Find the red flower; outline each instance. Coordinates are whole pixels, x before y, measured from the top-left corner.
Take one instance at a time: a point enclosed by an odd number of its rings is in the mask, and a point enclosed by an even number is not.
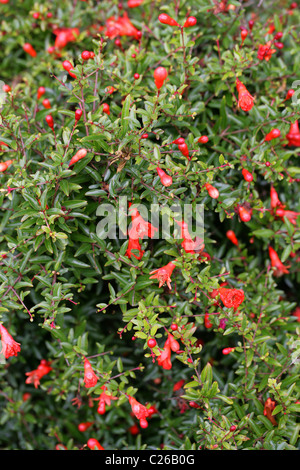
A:
[[[292,146],[299,147],[300,145],[300,134],[298,121],[296,120],[295,122],[290,124],[290,129],[286,137],[288,140],[288,146]]]
[[[242,82],[238,79],[236,79],[236,85],[238,93],[238,106],[244,111],[250,111],[252,108],[254,104],[254,99]]]
[[[146,419],[149,415],[149,411],[145,406],[140,403],[133,397],[132,396],[128,396],[128,399],[132,409],[132,411],[136,418],[140,420],[141,419]]]
[[[29,384],[33,383],[35,388],[39,388],[38,387],[40,383],[40,379],[45,375],[49,373],[52,369],[51,365],[50,367],[51,362],[42,359],[37,369],[34,370],[26,373],[27,378],[25,381],[25,383]]]
[[[281,206],[281,203],[279,199],[278,194],[272,184],[270,191],[271,205],[272,210],[273,209],[277,207],[277,206]]]
[[[175,383],[173,387],[173,391],[177,391],[181,389],[183,386],[185,382],[184,378],[183,380],[182,378],[181,380]]]
[[[94,387],[96,384],[98,380],[98,379],[92,368],[92,367],[89,361],[85,357],[84,364],[84,379],[85,387],[87,388]]]
[[[298,216],[299,214],[300,216],[300,212],[297,212],[283,209],[282,207],[276,209],[275,215],[281,218],[282,221],[284,221],[284,217],[285,217],[294,225],[296,225],[296,220]]]
[[[155,84],[158,90],[159,89],[163,86],[163,85],[168,75],[168,73],[166,69],[164,67],[160,66],[154,70],[154,75],[153,73],[154,79]]]
[[[137,239],[129,238],[129,241],[128,246],[126,252],[126,256],[130,259],[133,255],[136,259],[140,260],[142,257],[144,253],[144,252],[141,247],[139,239]],[[135,250],[139,252],[139,254],[138,255],[132,252],[132,250]]]
[[[226,233],[227,238],[235,245],[238,246],[238,241],[236,236],[233,230],[228,230]]]
[[[169,262],[168,264],[162,267],[151,272],[149,273],[151,274],[150,279],[158,279],[159,281],[159,287],[162,287],[166,282],[170,290],[171,288],[171,276],[175,266],[173,262]]]
[[[244,300],[244,291],[240,289],[229,288],[229,289],[222,287],[218,289],[218,291],[221,299],[226,308],[232,308],[232,307],[236,310],[241,304]]]
[[[162,367],[162,368],[166,370],[170,370],[172,368],[171,357],[171,350],[170,345],[166,342],[164,346],[164,348],[161,353],[157,358],[158,365]]]
[[[250,208],[249,210],[244,206],[239,206],[238,211],[240,219],[244,222],[249,222],[251,220],[252,216],[252,211]]]
[[[277,277],[279,277],[283,275],[284,274],[288,274],[289,272],[288,268],[285,266],[284,266],[279,257],[276,251],[270,246],[269,245],[268,251],[269,249],[269,254],[271,261],[271,266],[275,268],[274,275]]]
[[[180,346],[178,342],[173,335],[169,333],[168,336],[167,340],[165,342],[164,347],[161,353],[157,358],[158,365],[159,365],[164,368],[162,369],[169,370],[172,368],[171,357],[171,351],[175,352],[179,352]]]
[[[6,359],[13,356],[17,356],[18,352],[20,352],[21,348],[20,347],[20,343],[17,343],[2,324],[0,324],[0,332],[2,345],[2,349],[1,351]]]
[[[110,406],[111,404],[111,400],[117,400],[117,397],[112,396],[111,394],[107,394],[106,392],[107,388],[104,384],[101,388],[103,391],[98,399],[99,401],[97,412],[100,414],[104,414],[106,410],[106,405]]]
[[[276,52],[276,49],[272,49],[271,46],[272,43],[273,42],[269,41],[264,45],[260,44],[258,50],[257,56],[259,60],[264,60],[269,61],[271,58],[272,54]]]
[[[219,197],[219,193],[218,189],[214,187],[209,183],[205,183],[205,188],[207,189],[208,193],[211,198],[216,199]]]
[[[176,220],[176,223],[180,226],[181,230],[181,234],[180,236],[183,240],[182,244],[181,245],[187,253],[195,253],[196,243],[192,239],[190,234],[188,230],[188,225],[187,223],[182,221],[180,222]],[[202,251],[198,249],[197,251]],[[201,249],[204,249],[204,245],[203,248]]]
[[[125,11],[122,18],[120,15],[117,19],[113,16],[106,20],[106,28],[105,35],[112,39],[118,36],[131,36],[137,39],[139,39],[140,32],[136,29],[128,18],[128,15]]]
[[[95,447],[98,450],[105,450],[101,444],[100,445],[99,441],[94,438],[90,438],[87,442],[87,446],[92,450],[95,450]]]
[[[275,419],[272,414],[272,413],[276,406],[276,402],[274,401],[270,398],[268,398],[265,403],[264,408],[263,414],[269,419],[271,423],[275,426],[277,425],[277,423]]]
[[[162,184],[166,187],[167,187],[172,185],[173,181],[171,176],[167,175],[165,171],[158,167],[156,169],[159,176]]]
[[[130,8],[134,8],[140,6],[143,2],[145,0],[128,0],[127,5]]]
[[[180,346],[178,342],[173,335],[169,333],[165,345],[170,346],[170,349],[174,352],[178,352],[180,348]]]
[[[179,24],[175,20],[165,13],[161,13],[158,17],[158,19],[160,22],[160,23],[172,26],[179,26]]]
[[[129,231],[129,237],[133,239],[143,239],[145,235],[146,236],[150,238],[153,238],[158,229],[155,227],[150,223],[145,221],[141,216],[139,212],[136,208],[130,208],[129,210],[131,214],[132,221],[132,225]]]
[[[54,44],[55,48],[59,49],[63,49],[69,42],[73,42],[76,41],[77,37],[79,36],[80,32],[78,28],[55,28],[57,29],[53,29],[53,33],[56,35],[56,39]]]

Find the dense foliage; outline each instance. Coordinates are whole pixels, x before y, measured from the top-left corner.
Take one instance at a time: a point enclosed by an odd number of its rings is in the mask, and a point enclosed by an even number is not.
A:
[[[92,449],[99,444],[105,449],[219,449],[299,450],[300,383],[299,378],[299,279],[300,240],[299,221],[299,109],[297,72],[300,59],[299,6],[288,1],[138,0],[123,1],[65,0],[46,2],[9,0],[0,2],[1,19],[0,48],[1,71],[0,136],[0,330],[3,350],[0,362],[1,449]],[[193,213],[193,225],[183,226],[182,215],[187,207]],[[170,229],[170,237],[161,230],[162,219]],[[145,208],[154,215],[147,225]],[[203,216],[203,226],[196,217],[199,211]]]

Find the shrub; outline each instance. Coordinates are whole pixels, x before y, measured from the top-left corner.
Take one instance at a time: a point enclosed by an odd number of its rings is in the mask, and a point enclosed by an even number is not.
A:
[[[0,211],[0,314],[2,347],[0,400],[2,411],[0,437],[2,449],[143,449],[187,450],[218,449],[299,450],[299,210],[299,148],[297,71],[300,55],[297,27],[300,19],[298,4],[266,2],[212,2],[207,0],[151,1],[69,1],[37,2],[1,2],[1,32]]]

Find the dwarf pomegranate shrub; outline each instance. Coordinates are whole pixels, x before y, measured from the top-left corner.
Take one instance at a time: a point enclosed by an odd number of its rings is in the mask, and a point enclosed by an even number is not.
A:
[[[1,449],[135,450],[139,449],[190,450],[299,450],[300,270],[299,135],[299,5],[294,3],[191,0],[42,2],[9,0],[1,3],[0,60],[0,320],[1,350],[0,361]]]

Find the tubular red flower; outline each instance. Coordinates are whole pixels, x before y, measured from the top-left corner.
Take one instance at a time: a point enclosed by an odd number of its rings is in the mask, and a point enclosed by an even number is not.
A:
[[[107,389],[107,388],[104,384],[101,388],[103,391],[98,399],[99,401],[97,412],[102,415],[103,414],[105,413],[106,409],[106,405],[110,406],[111,404],[111,400],[117,400],[118,398],[113,396],[110,394],[106,393]]]
[[[78,161],[85,157],[87,154],[87,150],[83,148],[84,149],[79,149],[76,153],[71,159],[69,163],[69,167],[74,164]]]
[[[101,444],[100,445],[99,441],[94,438],[90,438],[87,442],[87,446],[92,450],[95,450],[95,447],[98,450],[105,450]]]
[[[171,357],[171,350],[170,346],[166,342],[164,347],[161,353],[157,358],[158,365],[162,367],[162,368],[166,370],[170,370],[172,368]]]
[[[224,348],[222,351],[223,355],[227,355],[234,351],[235,349],[236,348],[232,348],[228,347],[229,348]]]
[[[56,35],[56,37],[54,45],[55,48],[60,50],[64,48],[70,42],[74,42],[79,37],[80,33],[79,29],[77,28],[54,28],[52,33]]]
[[[273,129],[266,135],[264,140],[266,141],[270,141],[274,139],[279,137],[280,135],[281,134],[279,129]]]
[[[33,47],[30,43],[25,43],[23,46],[23,50],[27,53],[32,57],[36,57],[37,53]]]
[[[160,66],[154,70],[154,74],[153,74],[156,87],[159,89],[162,87],[168,75],[168,73],[166,69],[164,67]]]
[[[288,146],[292,146],[299,147],[300,145],[300,134],[298,120],[294,121],[296,122],[290,124],[290,128],[288,134],[286,134],[286,138],[288,139]]]
[[[175,265],[173,262],[169,262],[168,264],[162,267],[151,272],[150,273],[150,279],[158,279],[159,281],[159,287],[162,287],[166,282],[170,290],[171,288],[171,276],[173,271],[175,267]]]
[[[238,241],[236,236],[233,230],[228,230],[226,233],[227,238],[235,245],[238,246]]]
[[[159,176],[162,184],[164,185],[162,186],[168,187],[172,185],[173,181],[171,176],[167,175],[167,173],[163,170],[161,168],[157,167],[156,169]]]
[[[37,96],[38,101],[41,97],[42,96],[44,95],[46,91],[45,87],[42,86],[38,88],[37,95]]]
[[[140,260],[143,256],[144,252],[141,247],[141,245],[139,239],[137,239],[129,238],[129,241],[128,246],[126,252],[126,256],[130,259],[133,255],[136,259]],[[139,254],[138,255],[132,252],[133,250],[137,250]]]
[[[129,211],[131,214],[132,222],[131,227],[129,230],[129,237],[133,239],[142,239],[146,236],[150,238],[153,238],[158,229],[155,227],[150,223],[144,220],[141,216],[138,210],[135,208],[129,207]]]
[[[169,333],[166,342],[167,345],[170,346],[171,350],[174,352],[176,352],[180,350],[180,346],[178,342],[173,335]]]
[[[132,411],[136,418],[140,420],[141,419],[145,419],[149,416],[149,412],[147,408],[136,400],[134,397],[130,396],[128,396],[128,399],[131,406]]]
[[[204,245],[198,246],[199,245],[197,242],[193,241],[189,232],[187,223],[183,221],[178,222],[180,221],[175,220],[178,225],[179,225],[181,229],[181,233],[180,237],[184,241],[180,244],[187,253],[193,253],[194,255],[196,248],[197,250],[198,251],[202,251],[204,249]]]
[[[273,209],[277,207],[282,205],[279,199],[278,194],[273,185],[271,185],[270,192],[271,204],[271,208]]]
[[[13,160],[6,160],[5,162],[1,162],[0,165],[0,172],[3,172],[7,170],[9,166],[13,163]],[[5,143],[4,145],[6,145]]]
[[[158,19],[160,23],[172,26],[179,26],[179,25],[175,20],[165,13],[163,13],[158,16]]]
[[[128,0],[127,4],[128,8],[134,8],[140,6],[143,2],[145,0]]]
[[[238,105],[242,110],[247,112],[251,110],[254,104],[254,99],[245,86],[239,79],[236,79],[236,85],[238,93]]]
[[[180,380],[174,384],[173,389],[173,391],[177,391],[181,389],[183,386],[185,382],[185,381],[186,380],[182,379]]]
[[[248,170],[244,168],[242,171],[242,174],[245,180],[245,181],[250,182],[253,180],[253,175]]]
[[[238,211],[240,218],[243,222],[249,222],[251,220],[252,216],[251,210],[245,209],[247,208],[243,206],[239,206]]]
[[[300,214],[300,212],[297,212],[283,209],[282,207],[281,207],[276,210],[275,215],[281,218],[282,221],[284,221],[284,217],[285,217],[294,225],[296,225],[297,222],[296,221],[297,218]]]
[[[207,188],[208,193],[211,198],[216,199],[219,197],[219,193],[218,189],[212,186],[211,184],[207,183],[205,185],[206,190]]]
[[[106,20],[106,28],[105,35],[112,39],[118,36],[131,36],[136,39],[140,39],[140,31],[134,27],[129,18],[127,13],[125,11],[123,15],[116,18],[113,16]]]
[[[275,426],[277,425],[277,423],[272,413],[276,406],[276,402],[271,399],[272,398],[267,398],[266,403],[265,401],[264,407],[263,414],[268,418],[271,423]]]
[[[283,275],[284,274],[288,274],[289,272],[288,267],[284,266],[279,257],[276,251],[270,246],[268,248],[269,254],[271,261],[271,265],[274,269],[275,267],[274,275],[277,277],[279,277]]]
[[[16,342],[7,330],[1,323],[0,326],[0,330],[2,349],[0,353],[2,353],[6,359],[13,356],[17,356],[21,349],[20,345],[21,344]]]
[[[53,368],[49,365],[51,364],[50,362],[45,360],[41,360],[39,366],[34,370],[26,373],[27,378],[25,381],[26,384],[29,384],[33,383],[35,388],[39,388],[38,387],[40,383],[40,379],[45,375],[49,373],[52,369]]]
[[[187,18],[183,26],[184,27],[186,28],[189,27],[195,26],[197,23],[197,19],[193,16],[191,16]]]
[[[94,387],[96,384],[98,380],[98,379],[92,368],[92,367],[88,359],[85,358],[84,363],[84,383],[86,388]]]

